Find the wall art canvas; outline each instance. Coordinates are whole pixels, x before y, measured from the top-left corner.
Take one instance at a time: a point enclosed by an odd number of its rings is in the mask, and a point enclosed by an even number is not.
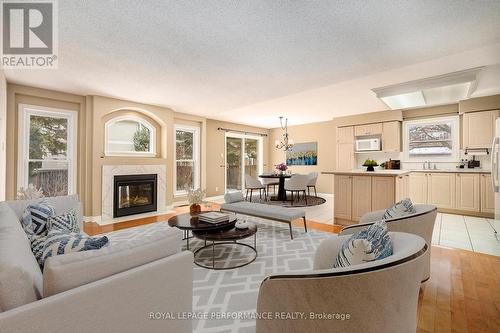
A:
[[[287,151],[286,158],[286,163],[288,166],[299,165],[317,165],[317,142],[308,142],[306,143],[300,143],[294,144],[291,150]]]

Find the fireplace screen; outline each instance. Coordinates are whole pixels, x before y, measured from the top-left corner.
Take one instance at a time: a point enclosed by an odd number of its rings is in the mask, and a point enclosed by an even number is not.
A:
[[[152,174],[150,175],[131,175],[115,176],[114,181],[114,217],[118,217],[123,216],[154,211],[157,209],[157,174]]]

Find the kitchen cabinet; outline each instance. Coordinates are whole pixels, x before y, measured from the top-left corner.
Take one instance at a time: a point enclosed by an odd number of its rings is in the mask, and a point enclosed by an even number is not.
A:
[[[495,133],[495,121],[499,114],[498,109],[493,111],[472,112],[463,114],[462,134],[463,138],[463,148],[491,148],[492,141]]]
[[[383,134],[382,133],[383,129],[382,123],[373,123],[375,124],[358,125],[354,127],[356,137],[358,136],[379,135]]]
[[[337,130],[337,143],[354,143],[354,127],[352,126],[348,126],[346,127],[338,127]]]
[[[334,180],[334,217],[345,220],[351,220],[352,204],[352,176],[342,175],[335,175]]]
[[[354,126],[349,126],[347,127],[338,127],[336,137],[337,135],[336,150],[336,170],[342,171],[346,171],[354,169],[355,165],[354,144]]]
[[[491,180],[491,174],[481,174],[480,181],[481,194],[480,207],[480,211],[483,213],[495,213],[495,200],[494,193]]]
[[[395,201],[395,177],[383,177],[372,176],[371,187],[372,192],[371,197],[371,210],[374,211],[389,208]]]
[[[428,191],[427,202],[435,205],[440,208],[451,209],[456,208],[456,177],[454,173],[428,173],[427,176],[427,181]]]
[[[382,151],[387,152],[401,152],[401,123],[398,121],[392,121],[390,122],[384,122],[382,125]]]
[[[352,214],[351,219],[354,221],[359,221],[362,216],[368,212],[372,211],[372,177],[368,176],[352,176]]]
[[[472,174],[456,173],[456,208],[460,210],[476,212],[480,211],[480,174]]]
[[[413,203],[420,204],[427,204],[428,185],[427,178],[427,173],[411,173],[409,177],[409,196]]]
[[[395,201],[397,202],[401,200],[410,196],[409,189],[410,185],[409,182],[410,176],[408,175],[401,175],[403,176],[399,176],[396,178],[395,195]]]

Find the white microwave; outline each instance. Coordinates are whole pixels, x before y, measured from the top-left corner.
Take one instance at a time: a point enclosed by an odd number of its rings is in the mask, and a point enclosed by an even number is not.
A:
[[[356,150],[357,152],[368,151],[380,151],[381,149],[381,142],[379,138],[372,138],[368,139],[357,139],[356,142]]]

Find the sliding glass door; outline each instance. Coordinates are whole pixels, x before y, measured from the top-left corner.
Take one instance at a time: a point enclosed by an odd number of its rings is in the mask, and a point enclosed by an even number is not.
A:
[[[249,175],[256,178],[263,170],[262,151],[262,137],[257,137],[230,133],[226,133],[226,192],[237,191],[244,190],[245,179],[245,175]]]

